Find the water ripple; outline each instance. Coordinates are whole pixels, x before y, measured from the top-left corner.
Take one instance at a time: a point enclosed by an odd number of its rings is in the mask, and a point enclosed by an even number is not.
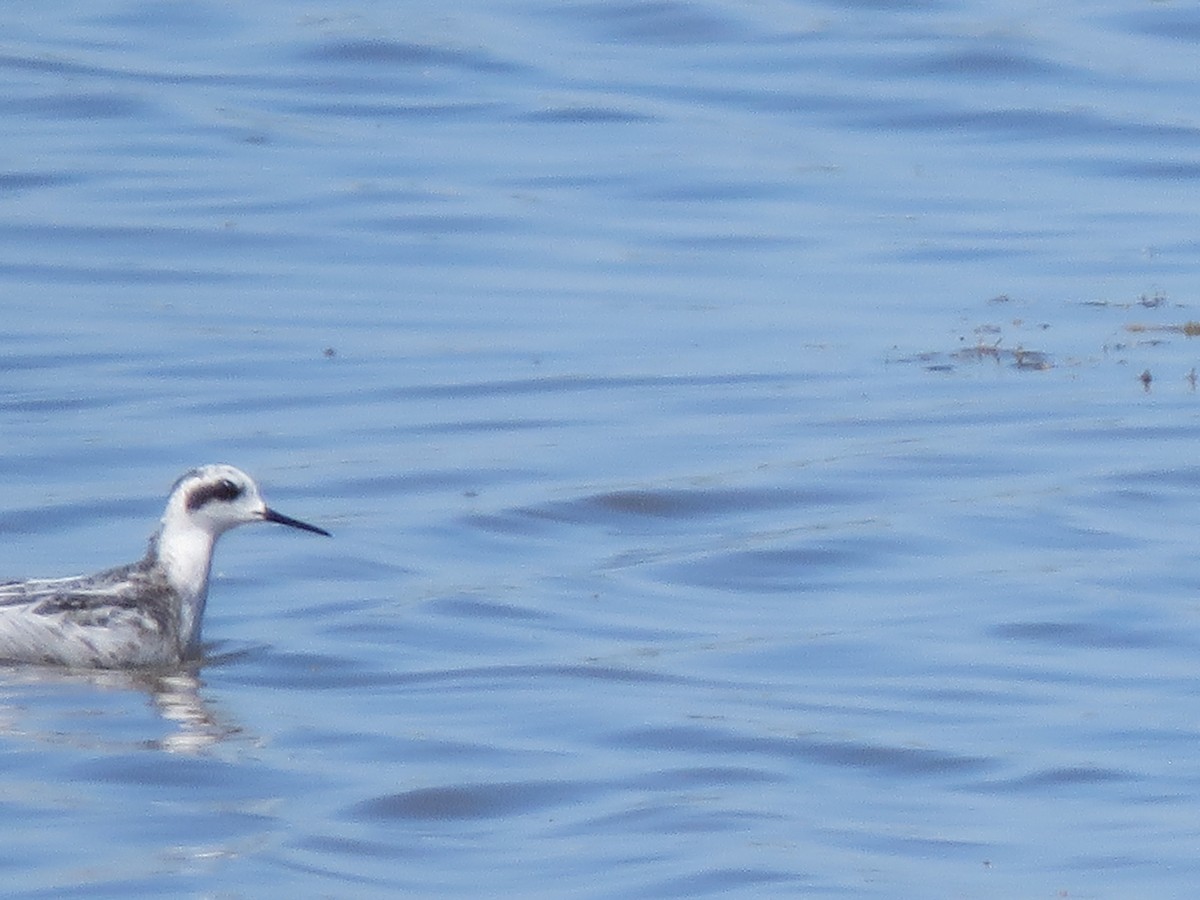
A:
[[[376,798],[356,804],[347,813],[354,818],[421,820],[472,820],[514,816],[579,802],[582,797],[596,790],[596,786],[577,782],[531,781],[504,783],[462,784],[418,789]]]
[[[735,732],[713,726],[673,726],[649,729],[634,729],[614,734],[610,740],[617,746],[647,750],[726,756],[764,756],[782,761],[799,760],[837,767],[863,768],[906,777],[968,773],[994,768],[995,763],[985,758],[959,755],[932,749],[889,746],[851,741],[834,741],[809,737],[779,738],[740,735]]]

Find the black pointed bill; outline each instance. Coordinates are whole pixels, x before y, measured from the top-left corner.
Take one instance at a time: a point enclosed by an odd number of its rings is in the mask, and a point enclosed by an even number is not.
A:
[[[318,534],[326,536],[332,536],[329,532],[321,528],[287,516],[277,512],[271,508],[266,508],[263,513],[262,517],[264,521],[273,522]]]

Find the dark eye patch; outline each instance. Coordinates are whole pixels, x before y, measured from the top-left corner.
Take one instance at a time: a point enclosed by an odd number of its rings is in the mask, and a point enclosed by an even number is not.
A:
[[[187,502],[187,508],[192,511],[196,510],[213,500],[229,502],[239,497],[243,492],[243,488],[226,478],[215,482],[200,485],[189,494]]]

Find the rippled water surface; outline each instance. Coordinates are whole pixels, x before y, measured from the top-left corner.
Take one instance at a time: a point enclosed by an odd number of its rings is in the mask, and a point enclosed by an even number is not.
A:
[[[1197,299],[1200,15],[1180,4],[780,3],[183,4],[99,2],[1,9],[0,250],[0,565],[4,576],[74,574],[138,557],[175,476],[197,462],[228,461],[255,473],[274,507],[334,531],[334,541],[265,526],[228,535],[217,553],[202,666],[173,674],[0,670],[0,866],[7,896],[1154,897],[1189,896],[1198,880],[1200,616]]]

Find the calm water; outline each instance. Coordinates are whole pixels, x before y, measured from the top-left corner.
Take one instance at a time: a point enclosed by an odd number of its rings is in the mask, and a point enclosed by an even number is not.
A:
[[[226,460],[254,473],[278,509],[332,529],[335,541],[264,527],[228,535],[218,552],[200,668],[162,677],[0,670],[0,866],[7,896],[1034,897],[1184,897],[1200,879],[1200,561],[1196,560],[1200,349],[1182,329],[1197,320],[1200,14],[1174,3],[1103,3],[1061,12],[1041,4],[766,2],[363,4],[72,3],[2,9],[0,317],[0,572],[7,577],[77,573],[138,557],[174,478],[191,464]]]

